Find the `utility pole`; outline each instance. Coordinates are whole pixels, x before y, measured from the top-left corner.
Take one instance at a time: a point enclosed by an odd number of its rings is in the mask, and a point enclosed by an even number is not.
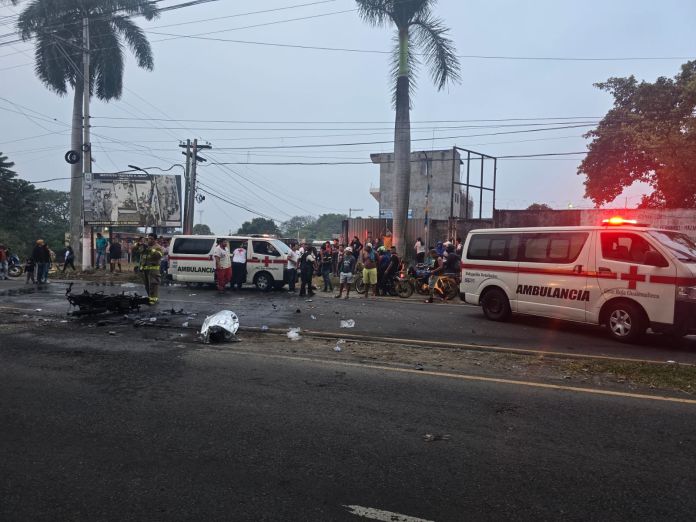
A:
[[[365,210],[361,208],[349,208],[349,219],[353,218],[352,217],[352,213],[353,211],[358,212]]]
[[[188,217],[190,212],[189,204],[190,202],[189,198],[190,186],[191,156],[191,141],[187,139],[186,144],[180,143],[179,147],[185,148],[186,150],[185,154],[186,158],[185,166],[184,205],[183,230],[183,234],[191,234],[191,230],[187,230],[187,226],[189,221]]]
[[[197,155],[199,149],[211,149],[212,147],[209,143],[205,144],[198,144],[198,140],[194,138],[192,148],[190,145],[190,140],[187,140],[187,166],[190,165],[189,170],[187,189],[187,193],[185,209],[184,234],[192,234],[194,218],[196,195],[196,168],[199,161],[204,162],[208,160],[202,158]]]
[[[92,177],[90,127],[90,37],[89,18],[84,15],[83,20],[83,135],[82,155],[83,159],[82,200],[79,205],[82,209],[80,226],[82,251],[81,264],[83,270],[92,265],[91,254],[92,250],[91,237],[91,232],[85,224],[84,194],[85,182],[92,183]]]

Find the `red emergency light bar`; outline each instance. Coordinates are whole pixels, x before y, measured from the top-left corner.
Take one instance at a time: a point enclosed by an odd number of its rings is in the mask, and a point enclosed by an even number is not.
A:
[[[634,219],[625,219],[619,216],[615,216],[610,218],[602,220],[602,224],[606,226],[615,226],[630,225],[637,226],[646,227],[649,225],[640,223]]]

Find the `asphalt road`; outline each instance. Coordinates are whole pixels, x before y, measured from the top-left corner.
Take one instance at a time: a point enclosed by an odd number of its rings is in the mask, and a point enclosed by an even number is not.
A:
[[[153,329],[129,329],[133,336],[105,337],[103,328],[65,328],[62,334],[39,322],[32,333],[5,324],[0,331],[0,520],[361,520],[347,509],[373,515],[381,511],[429,520],[692,520],[696,507],[696,441],[693,405],[441,377],[393,369],[375,369],[308,360],[235,353],[233,345],[213,347],[173,341],[170,333]],[[424,441],[426,433],[440,440]]]
[[[300,327],[304,329],[324,332],[363,335],[375,338],[384,337],[471,344],[574,354],[631,358],[696,364],[696,337],[675,340],[667,336],[651,335],[640,345],[624,345],[610,340],[601,328],[540,318],[517,316],[509,323],[496,323],[485,320],[480,309],[460,302],[428,305],[420,299],[371,298],[366,301],[354,293],[349,301],[334,299],[331,294],[317,293],[311,301],[285,292],[261,293],[252,288],[219,296],[211,287],[162,287],[160,309],[175,309],[204,316],[222,309],[230,309],[238,315],[242,326],[279,328]],[[21,310],[30,315],[52,314],[61,316],[70,310],[64,296],[66,286],[62,283],[54,283],[41,288],[12,281],[0,283],[0,312],[5,308]],[[143,291],[141,285],[117,286],[75,285],[75,292],[87,288],[91,291],[102,290],[106,292]],[[354,319],[356,325],[350,329],[340,329],[340,320]]]

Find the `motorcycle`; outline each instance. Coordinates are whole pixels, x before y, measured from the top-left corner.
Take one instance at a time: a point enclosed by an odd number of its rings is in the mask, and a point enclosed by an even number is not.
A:
[[[24,270],[19,258],[16,254],[10,254],[8,257],[8,275],[11,277],[20,277],[23,273]]]
[[[418,265],[415,267],[409,267],[408,274],[410,283],[416,292],[421,295],[429,295],[429,284],[430,270],[423,265]]]

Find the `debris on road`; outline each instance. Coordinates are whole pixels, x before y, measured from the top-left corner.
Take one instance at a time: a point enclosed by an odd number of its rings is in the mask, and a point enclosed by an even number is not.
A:
[[[424,442],[443,441],[450,440],[451,436],[452,435],[446,434],[434,434],[426,433],[423,437]]]
[[[187,321],[183,323],[182,324],[181,326],[185,328],[187,328],[189,326],[189,322]]]
[[[40,312],[43,310],[41,308],[37,308],[36,310],[35,308],[35,311]]]
[[[262,330],[260,331],[264,331],[264,332],[269,330],[269,327],[266,325],[262,325],[260,329]]]
[[[76,307],[79,309],[72,311],[72,316],[88,315],[99,314],[109,312],[125,313],[130,311],[139,310],[141,305],[148,304],[149,300],[146,296],[141,296],[136,293],[132,294],[126,293],[106,295],[102,292],[96,292],[92,293],[86,290],[79,294],[72,293],[72,289],[73,283],[70,283],[66,291],[66,298],[72,307]],[[41,311],[41,309],[36,309],[36,311]]]
[[[295,328],[290,328],[287,333],[287,337],[292,341],[295,341],[301,339],[301,334],[300,336],[301,328],[297,327]]]
[[[116,332],[114,331],[110,331],[109,330],[108,335],[115,336],[116,334]]]
[[[337,342],[336,346],[332,349],[336,352],[341,352],[343,347],[344,346],[346,341],[343,339],[339,339]]]
[[[200,332],[205,343],[214,342],[232,341],[236,340],[235,335],[239,327],[239,318],[231,311],[227,310],[223,310],[213,315],[207,317],[204,321]]]
[[[312,320],[316,320],[317,319],[315,315],[312,314],[310,317]]]
[[[352,328],[355,326],[355,322],[353,319],[350,319],[346,320],[341,320],[340,323],[340,328]]]

